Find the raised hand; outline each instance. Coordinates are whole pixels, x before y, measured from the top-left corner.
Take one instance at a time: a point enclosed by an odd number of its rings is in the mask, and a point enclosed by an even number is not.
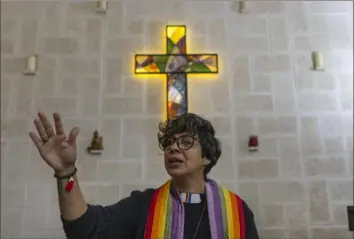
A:
[[[49,166],[53,168],[57,175],[65,175],[72,172],[75,167],[75,162],[77,158],[77,148],[76,139],[80,129],[76,127],[71,130],[68,137],[65,135],[61,117],[58,113],[54,113],[53,115],[55,126],[55,132],[52,126],[45,114],[38,112],[39,119],[34,119],[34,123],[38,132],[38,136],[35,132],[30,132],[29,134],[32,140],[36,146],[38,150],[40,155],[43,159]]]

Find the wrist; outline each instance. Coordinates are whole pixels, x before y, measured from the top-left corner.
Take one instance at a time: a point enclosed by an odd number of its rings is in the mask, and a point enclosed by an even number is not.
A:
[[[57,180],[58,192],[61,193],[63,188],[63,184],[61,183],[65,182],[65,190],[66,192],[70,192],[73,188],[75,183],[74,177],[77,171],[77,169],[75,166],[73,170],[72,168],[74,167],[70,167],[65,170],[60,171],[59,174],[55,173],[54,176]],[[72,171],[69,171],[70,170]]]
[[[66,168],[62,170],[56,171],[55,172],[54,176],[58,178],[69,176],[74,176],[70,174],[75,174],[76,170],[77,170],[75,165],[73,165],[71,166]]]

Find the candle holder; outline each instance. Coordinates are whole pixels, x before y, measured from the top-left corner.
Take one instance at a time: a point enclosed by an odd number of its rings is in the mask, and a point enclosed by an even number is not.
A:
[[[251,135],[249,138],[248,145],[249,151],[258,151],[259,144],[258,137],[255,135]]]

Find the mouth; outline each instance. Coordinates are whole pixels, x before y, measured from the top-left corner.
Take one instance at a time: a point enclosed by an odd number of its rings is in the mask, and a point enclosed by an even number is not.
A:
[[[183,163],[183,160],[181,160],[177,158],[170,158],[169,160],[168,158],[168,163],[172,165],[177,165]]]

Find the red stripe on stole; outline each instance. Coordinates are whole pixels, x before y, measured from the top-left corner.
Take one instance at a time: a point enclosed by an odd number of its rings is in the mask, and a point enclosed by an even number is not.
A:
[[[150,208],[149,206],[147,221],[145,231],[144,239],[151,239],[152,230],[154,219],[155,214],[155,210],[157,199],[159,195],[162,188],[160,188],[154,192],[151,203],[150,204]]]
[[[245,231],[246,231],[245,228],[245,224],[244,211],[243,202],[241,198],[237,195],[235,195],[235,196],[237,200],[238,211],[239,213],[240,229],[241,239],[245,239],[246,238]]]

